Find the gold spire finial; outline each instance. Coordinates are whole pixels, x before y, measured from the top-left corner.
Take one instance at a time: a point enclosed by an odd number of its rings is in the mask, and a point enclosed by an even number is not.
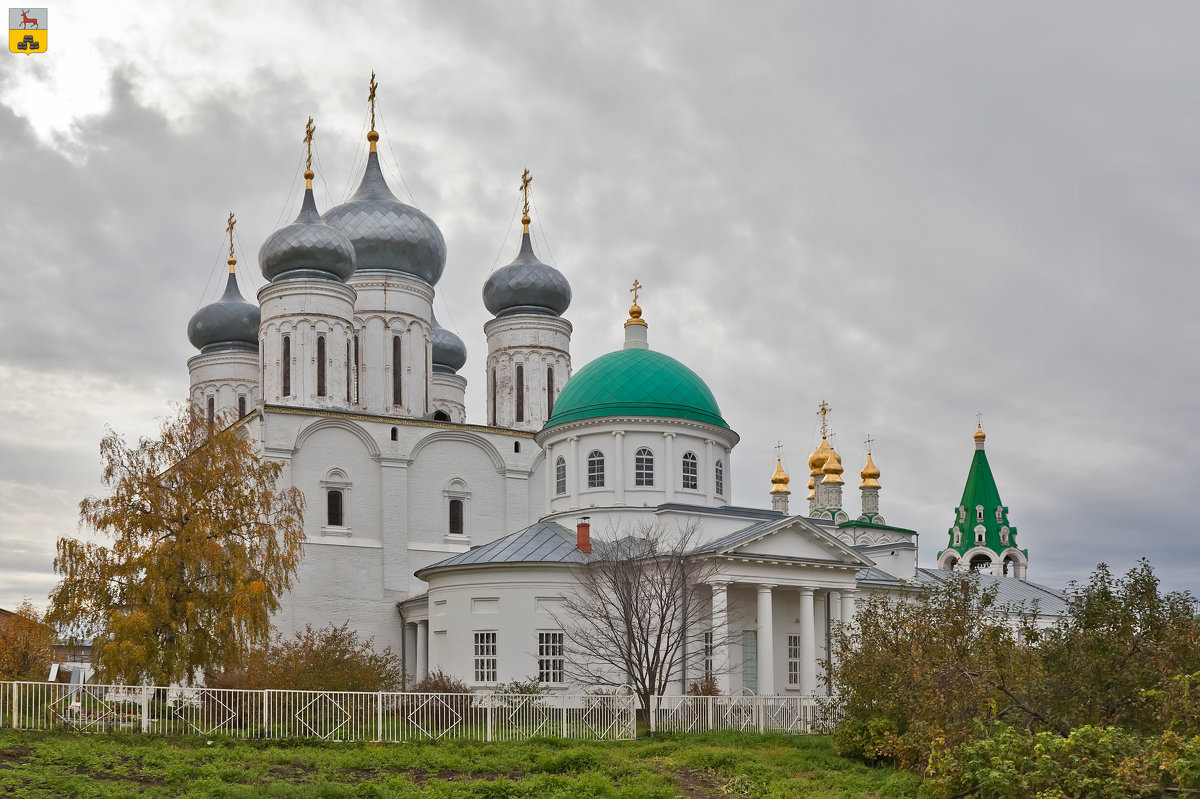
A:
[[[532,177],[528,168],[525,168],[522,176],[520,190],[523,195],[523,212],[522,221],[524,233],[529,233],[529,227],[531,220],[529,214],[529,187],[532,181]]]
[[[788,485],[791,479],[782,466],[781,457],[782,443],[780,442],[775,446],[777,457],[777,466],[771,478],[772,487],[770,491],[771,494],[791,494]]]
[[[867,447],[867,458],[866,463],[860,473],[862,480],[860,488],[881,488],[878,479],[880,472],[873,462],[872,455],[872,445],[874,440],[868,433],[865,443]]]
[[[367,135],[371,152],[376,152],[376,146],[379,136],[375,129],[376,95],[376,91],[378,87],[375,77],[375,72],[372,71],[370,79],[368,101],[369,101],[371,116],[371,128]]]
[[[986,435],[982,430],[981,422],[982,412],[977,412],[977,429],[973,437],[976,442],[982,442],[986,439]]]
[[[305,135],[303,140],[306,146],[306,168],[304,175],[306,182],[306,189],[312,189],[312,181],[314,174],[311,168],[312,160],[312,143],[315,130],[315,126],[312,116],[308,116]]]
[[[635,278],[632,286],[629,290],[634,296],[633,302],[629,311],[630,317],[625,324],[629,325],[633,324],[645,326],[647,323],[641,319],[642,310],[638,304],[638,298],[640,290],[645,287]]]
[[[237,220],[231,210],[228,217],[226,231],[229,237],[229,255],[227,261],[229,268],[229,273],[233,274],[235,270],[236,260],[234,257],[234,245],[233,232]]]

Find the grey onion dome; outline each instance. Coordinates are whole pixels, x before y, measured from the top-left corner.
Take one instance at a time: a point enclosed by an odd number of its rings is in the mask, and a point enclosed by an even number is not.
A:
[[[187,332],[190,342],[203,353],[228,349],[257,350],[261,313],[258,306],[246,301],[239,292],[235,275],[231,271],[223,296],[217,301],[202,308],[193,315],[188,324]]]
[[[377,152],[370,152],[362,182],[353,196],[345,203],[329,210],[324,217],[326,222],[344,233],[354,245],[358,270],[382,270],[415,276],[432,285],[436,284],[443,272],[446,258],[446,245],[441,231],[429,217],[419,210],[401,202],[392,194],[381,171]]]
[[[465,345],[459,336],[439,325],[435,317],[433,317],[432,363],[434,372],[443,373],[455,373],[465,365],[467,358],[467,351]]]
[[[515,314],[534,314],[560,316],[570,305],[572,294],[568,281],[557,269],[539,261],[533,251],[529,232],[525,232],[522,239],[521,250],[514,261],[492,273],[483,287],[484,304],[491,313],[497,317]]]
[[[269,235],[259,250],[259,263],[263,276],[271,281],[290,278],[313,278],[344,281],[355,272],[355,252],[352,244],[342,232],[324,223],[317,209],[312,189],[308,188],[305,192],[301,210],[295,221]]]

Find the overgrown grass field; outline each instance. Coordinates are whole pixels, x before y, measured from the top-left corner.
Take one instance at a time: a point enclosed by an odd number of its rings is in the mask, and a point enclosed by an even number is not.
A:
[[[612,797],[664,799],[730,797],[905,797],[918,795],[919,780],[911,774],[867,767],[835,756],[828,738],[725,733],[690,736],[666,736],[621,743],[593,743],[544,738],[512,743],[321,744],[304,741],[255,742],[68,733],[21,733],[0,730],[0,797],[428,797],[434,799],[533,797],[538,799]]]

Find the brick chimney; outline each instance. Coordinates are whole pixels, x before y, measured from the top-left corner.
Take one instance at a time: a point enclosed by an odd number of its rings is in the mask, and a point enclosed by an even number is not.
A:
[[[577,528],[577,546],[578,550],[589,555],[592,551],[590,536],[590,517],[585,516],[578,519]]]

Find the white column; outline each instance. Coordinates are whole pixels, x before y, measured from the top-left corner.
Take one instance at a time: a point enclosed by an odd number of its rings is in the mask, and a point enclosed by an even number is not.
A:
[[[728,695],[730,691],[728,610],[727,583],[711,583],[712,601],[713,659],[713,671],[721,694]]]
[[[715,463],[713,456],[714,441],[711,439],[706,439],[704,443],[705,447],[705,451],[704,460],[700,467],[701,473],[700,477],[701,481],[700,485],[703,487],[707,501],[710,506],[714,504],[715,479],[714,475]]]
[[[773,629],[772,584],[758,585],[757,592],[758,632],[757,636],[758,675],[758,694],[763,695],[774,695],[776,691],[774,675]],[[810,627],[812,623],[811,602],[811,589],[809,594],[810,602],[809,609]]]
[[[800,687],[802,695],[809,695],[816,692],[816,665],[814,592],[812,588],[800,588],[799,628],[800,644],[799,654],[800,658]]]
[[[847,589],[842,592],[841,599],[841,607],[840,620],[845,624],[853,624],[855,611],[855,599],[856,591],[852,589]]]
[[[423,680],[428,673],[428,621],[419,621],[417,624],[416,647],[417,656],[416,657],[417,681]]]
[[[404,667],[409,687],[417,681],[417,644],[418,632],[416,623],[406,623],[404,632],[405,660]]]
[[[613,482],[615,493],[615,503],[622,506],[625,501],[625,483],[624,470],[625,460],[623,445],[624,431],[616,431],[612,433],[614,437],[613,474]]]
[[[580,475],[582,468],[578,458],[579,448],[579,436],[572,436],[569,441],[568,475],[569,489],[571,493],[571,507],[576,508],[580,507],[580,488],[581,484]]]
[[[835,623],[841,620],[841,592],[830,590],[828,593],[829,598],[828,602],[830,618],[831,623]]]
[[[663,478],[666,502],[674,502],[675,478],[676,470],[674,462],[673,445],[674,433],[664,433],[664,455]]]

